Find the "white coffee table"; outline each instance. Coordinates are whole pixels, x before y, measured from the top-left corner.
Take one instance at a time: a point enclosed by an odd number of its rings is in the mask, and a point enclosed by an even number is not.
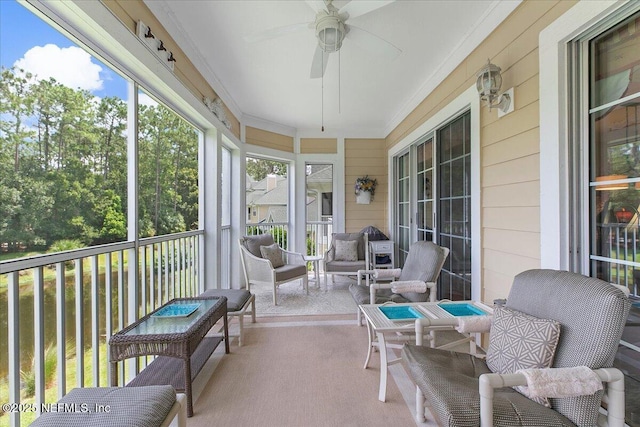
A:
[[[409,303],[397,304],[372,304],[360,305],[359,309],[366,318],[369,338],[369,346],[364,368],[367,368],[374,348],[378,348],[380,355],[380,371],[379,400],[383,402],[386,400],[386,386],[389,366],[400,362],[400,357],[389,361],[386,349],[393,348],[401,348],[403,344],[396,344],[415,340],[415,318],[403,320],[392,320],[384,314],[381,308],[386,306],[403,307],[415,307],[428,321],[429,325],[425,326],[425,330],[429,330],[431,334],[431,346],[435,347],[435,339],[434,332],[438,330],[453,330],[458,324],[458,318],[442,308],[442,304],[458,304],[465,303],[477,308],[488,315],[493,314],[493,309],[487,305],[474,301],[442,301],[438,302]],[[475,338],[469,334],[460,340],[438,347],[443,349],[468,341],[470,345],[470,352],[474,354],[476,349]],[[394,343],[389,342],[385,335],[394,335]]]

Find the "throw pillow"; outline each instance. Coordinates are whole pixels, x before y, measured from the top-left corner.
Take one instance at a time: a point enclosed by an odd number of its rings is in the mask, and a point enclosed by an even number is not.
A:
[[[282,249],[275,243],[268,246],[260,246],[260,251],[263,258],[269,260],[274,268],[280,267],[284,265]]]
[[[337,261],[357,261],[358,259],[357,249],[358,241],[356,240],[335,240],[335,255],[334,259]]]
[[[245,246],[250,253],[257,257],[261,257],[260,246],[268,246],[274,244],[274,240],[272,235],[268,233],[264,234],[247,236],[244,237],[244,242]]]
[[[494,310],[494,319],[490,332],[490,339],[486,357],[486,364],[492,372],[501,374],[514,373],[520,369],[547,368],[551,367],[560,335],[560,323],[550,319],[542,319],[505,307],[499,307]],[[533,400],[548,407],[551,406],[547,398],[534,398]],[[515,387],[515,389],[523,394],[527,395],[526,387]]]

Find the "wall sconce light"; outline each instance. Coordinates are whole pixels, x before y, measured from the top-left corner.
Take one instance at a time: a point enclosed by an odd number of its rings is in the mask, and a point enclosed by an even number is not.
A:
[[[502,83],[501,68],[491,63],[489,59],[486,64],[478,73],[476,85],[481,100],[491,109],[497,106],[498,110],[498,116],[500,117],[513,111],[514,105],[513,87],[501,94],[499,93]]]
[[[629,178],[625,175],[606,175],[602,176],[596,176],[595,181],[599,184],[595,188],[596,191],[609,191],[624,190],[629,188],[629,184],[625,182],[618,182]]]

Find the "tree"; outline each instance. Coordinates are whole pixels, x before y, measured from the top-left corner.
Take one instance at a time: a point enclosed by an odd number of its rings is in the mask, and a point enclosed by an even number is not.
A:
[[[246,173],[257,182],[265,178],[269,174],[273,174],[287,177],[287,164],[281,162],[269,160],[252,158],[246,158]]]

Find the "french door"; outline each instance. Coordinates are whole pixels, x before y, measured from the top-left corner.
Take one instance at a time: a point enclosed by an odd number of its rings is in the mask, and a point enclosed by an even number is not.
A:
[[[440,127],[415,144],[406,152],[395,158],[396,186],[396,231],[400,266],[402,266],[411,243],[420,240],[432,241],[449,249],[450,253],[440,276],[438,286],[438,299],[471,299],[471,187],[470,182],[471,166],[470,112],[466,112]]]

